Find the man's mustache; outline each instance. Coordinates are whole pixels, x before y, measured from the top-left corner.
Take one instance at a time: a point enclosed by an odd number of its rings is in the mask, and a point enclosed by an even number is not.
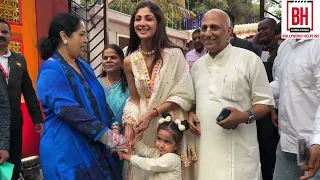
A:
[[[6,42],[7,41],[5,37],[0,36],[0,41],[5,41]]]

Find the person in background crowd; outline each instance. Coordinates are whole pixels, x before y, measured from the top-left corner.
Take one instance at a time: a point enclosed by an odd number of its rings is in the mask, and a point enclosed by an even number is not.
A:
[[[199,142],[199,176],[193,179],[196,180],[212,179],[216,180],[259,180],[261,176],[259,156],[259,148],[257,139],[256,120],[261,118],[271,110],[274,103],[271,89],[270,89],[265,70],[260,58],[250,51],[230,45],[228,39],[232,32],[232,27],[228,15],[220,9],[214,9],[209,11],[205,14],[201,28],[201,39],[209,53],[196,61],[192,67],[191,72],[196,94],[196,105],[189,114],[189,124],[192,131],[195,135],[200,135],[197,139]],[[230,114],[227,118],[217,122],[216,120],[223,108],[229,109]]]
[[[264,180],[273,180],[273,174],[276,158],[276,150],[279,139],[278,129],[273,125],[272,120],[272,116],[271,112],[265,116],[257,122],[258,142],[259,142],[260,156],[262,175]],[[259,40],[263,46],[263,50],[261,56],[261,58],[266,70],[269,82],[273,81],[272,66],[273,68],[274,59],[276,58],[279,45],[277,43],[277,39],[275,36],[275,31],[276,21],[271,18],[266,18],[258,23],[258,36]]]
[[[158,5],[151,1],[144,1],[139,3],[131,17],[130,24],[130,37],[127,55],[124,61],[124,68],[128,82],[128,86],[130,91],[130,99],[128,100],[124,109],[123,122],[125,125],[125,136],[133,144],[142,136],[142,142],[153,149],[157,134],[158,121],[163,113],[169,113],[173,117],[171,121],[182,121],[187,120],[187,113],[190,109],[194,98],[194,91],[191,77],[189,72],[189,68],[182,49],[171,42],[167,36],[165,24],[165,18],[163,13]],[[184,132],[184,137],[182,141],[180,152],[181,157],[184,167],[188,167],[191,159],[196,161],[196,152],[192,143],[187,145],[186,137]],[[125,163],[124,170],[127,179],[134,180],[138,180],[147,179],[150,173],[130,164]],[[182,173],[189,173],[189,169],[183,168]],[[183,174],[184,180],[188,180],[188,175]],[[190,142],[193,142],[194,138],[190,136]]]
[[[256,32],[254,36],[252,37],[251,41],[253,44],[254,46],[256,44],[261,45],[261,44],[258,34],[260,33]]]
[[[237,37],[235,33],[233,31],[235,24],[235,18],[233,14],[230,10],[222,10],[229,16],[232,29],[232,32],[230,38],[230,42],[232,46],[238,47],[249,50],[249,51],[253,51],[253,47],[252,43],[248,41]]]
[[[200,39],[200,29],[196,29],[198,30],[193,31],[192,36],[192,42],[194,49],[190,51],[186,54],[186,59],[191,69],[193,63],[198,59],[203,56],[207,53],[207,51],[204,47]]]
[[[184,53],[185,54],[186,54],[192,49],[191,45],[192,47],[192,41],[190,41],[184,44],[186,45],[183,47]]]
[[[126,101],[130,95],[128,87],[128,82],[127,82],[123,66],[124,55],[122,50],[119,46],[114,44],[110,44],[103,50],[102,55],[102,72],[98,80],[102,86],[104,90],[106,98],[106,101],[109,105],[114,115],[114,119],[111,124],[111,129],[118,134],[123,132],[122,119],[123,111]],[[122,161],[119,160],[118,157],[115,157],[116,161],[121,165],[120,167],[122,170]]]
[[[261,56],[261,58],[265,66],[267,73],[269,82],[273,81],[272,68],[274,60],[277,55],[278,48],[279,46],[277,42],[278,39],[276,38],[275,33],[276,22],[274,19],[270,18],[265,18],[265,19],[259,22],[258,25],[258,37],[260,42],[264,47]]]
[[[8,94],[7,89],[7,84],[6,79],[4,74],[1,70],[0,73],[0,165],[1,165],[9,159],[9,155],[10,135],[10,107]]]
[[[259,34],[257,31],[256,33],[253,37],[251,41],[253,45],[253,52],[260,57],[261,57],[262,52],[264,47],[263,48],[262,42],[261,44],[258,34]]]
[[[111,130],[112,120],[112,112],[105,99],[104,90],[96,78],[93,70],[87,62],[78,59],[82,54],[87,42],[85,26],[78,16],[68,13],[60,13],[53,17],[49,28],[48,37],[41,40],[39,44],[39,50],[41,57],[45,61],[40,68],[37,83],[37,93],[44,110],[46,117],[44,131],[40,143],[40,158],[44,179],[64,180],[62,179],[80,179],[84,180],[103,179],[121,180],[120,164],[116,163],[113,156],[111,155],[110,150],[116,149],[126,142],[125,138]]]
[[[21,95],[22,93],[28,109],[28,112],[32,120],[35,125],[35,130],[41,134],[43,127],[43,122],[42,113],[39,104],[32,82],[28,73],[26,60],[22,55],[12,52],[7,48],[10,42],[11,36],[11,28],[8,22],[0,18],[0,66],[1,70],[5,77],[7,82],[7,88],[9,97],[11,113],[10,138],[10,144],[9,151],[10,157],[8,161],[9,162],[15,165],[13,173],[12,180],[17,180],[19,177],[21,165],[22,153],[22,136],[23,118],[21,108]]]
[[[123,52],[119,46],[114,44],[110,44],[103,50],[102,55],[102,72],[98,80],[104,89],[106,100],[110,107],[113,112],[115,120],[113,124],[111,124],[111,129],[118,133],[122,132],[122,121],[123,109],[125,105],[126,101],[130,95],[128,87],[128,83],[126,79],[125,73],[123,68],[123,64],[124,56]]]
[[[278,100],[278,108],[279,114],[278,119],[274,118],[274,124],[279,127],[280,140],[277,148],[276,157],[276,163],[273,178],[273,180],[292,180],[297,179],[304,180],[309,179],[314,176],[314,180],[320,179],[320,174],[318,170],[320,166],[320,105],[319,100],[320,88],[319,84],[320,80],[320,58],[319,54],[320,50],[320,40],[310,39],[286,39],[280,46],[274,64],[274,70],[275,80],[269,84],[273,89],[273,93],[276,100]],[[311,144],[309,160],[299,168],[297,161],[298,147],[298,138],[303,138]],[[304,171],[308,171],[305,175]]]

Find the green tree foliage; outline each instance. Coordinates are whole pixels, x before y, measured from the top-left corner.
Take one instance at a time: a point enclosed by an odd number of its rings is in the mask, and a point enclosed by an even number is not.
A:
[[[112,3],[109,7],[111,9],[121,12],[125,14],[132,14],[135,9],[135,8],[137,4],[136,2],[128,0],[116,0],[116,1]]]
[[[253,7],[252,0],[227,0],[228,6],[229,7],[228,9],[232,11],[236,19],[236,24],[242,24],[249,23],[253,23],[255,18],[253,16]]]
[[[260,12],[259,0],[185,0],[184,4],[182,0],[153,0],[159,4],[166,16],[167,20],[167,25],[170,27],[177,28],[179,23],[186,17],[186,13],[190,17],[195,17],[195,18],[206,11],[214,8],[231,10],[234,14],[236,19],[236,24],[255,23],[260,20],[259,16]],[[141,0],[117,0],[108,7],[126,14],[132,14],[136,6]],[[270,0],[265,0],[266,1],[265,5],[267,9],[270,5]],[[275,13],[276,15],[281,14],[281,10],[277,10]]]
[[[189,0],[190,2],[190,10],[196,13],[196,14],[200,14],[205,11],[208,10],[216,8],[221,9],[226,9],[230,10],[234,13],[236,20],[236,24],[251,23],[253,23],[259,21],[259,3],[252,0]]]
[[[228,8],[228,5],[226,0],[188,0],[192,2],[190,2],[190,7],[189,5],[190,10],[197,14],[198,15],[210,9],[217,8],[221,9],[225,9]]]
[[[258,22],[260,19],[260,4],[256,2],[253,2],[252,5],[253,6],[252,9],[252,14],[254,19],[253,20],[254,22]]]
[[[275,9],[272,13],[278,17],[281,18],[282,13],[281,9]]]
[[[189,10],[185,8],[185,3],[181,0],[154,0],[155,2],[159,4],[166,17],[167,23],[169,27],[177,28],[179,23],[176,23],[181,20],[185,18],[185,17],[187,13],[189,17],[196,17],[196,14]],[[117,0],[109,6],[109,8],[126,14],[132,14],[135,9],[136,5],[142,0]]]

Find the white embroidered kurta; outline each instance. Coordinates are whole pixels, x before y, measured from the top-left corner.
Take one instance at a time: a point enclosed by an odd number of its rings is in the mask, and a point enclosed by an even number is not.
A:
[[[137,143],[135,147],[137,155],[132,156],[131,159],[131,163],[135,166],[137,166],[144,170],[149,171],[150,173],[148,180],[180,180],[182,179],[181,174],[181,161],[180,157],[176,154],[172,153],[168,153],[161,156],[160,157],[159,151],[155,148],[151,148],[147,146],[142,142],[141,141]],[[139,157],[142,156],[144,157]]]
[[[200,121],[201,136],[199,138],[198,146],[199,159],[198,180],[257,180],[261,178],[260,168],[259,149],[257,139],[256,123],[248,124],[241,124],[234,130],[226,130],[216,124],[216,118],[222,109],[226,107],[234,107],[241,111],[247,111],[257,104],[273,105],[274,103],[271,89],[270,89],[265,69],[260,58],[250,51],[228,45],[224,50],[217,55],[214,59],[208,54],[198,60],[193,66],[191,72],[195,88],[196,96],[196,113]]]

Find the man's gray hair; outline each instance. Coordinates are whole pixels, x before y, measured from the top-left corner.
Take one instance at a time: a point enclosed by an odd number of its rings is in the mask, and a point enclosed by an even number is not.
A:
[[[227,18],[227,23],[228,27],[229,27],[233,28],[233,24],[232,24],[230,19],[228,15]]]
[[[231,23],[231,27],[234,27],[235,25],[235,17],[233,13],[231,12],[233,11],[227,10],[222,10],[229,16]]]

